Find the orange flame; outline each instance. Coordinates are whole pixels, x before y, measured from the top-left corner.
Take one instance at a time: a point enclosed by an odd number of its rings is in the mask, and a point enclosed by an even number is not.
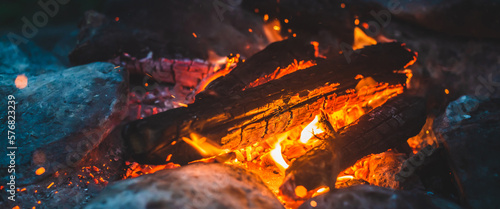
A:
[[[233,70],[239,60],[240,56],[239,54],[234,55],[236,56],[229,58],[228,56],[226,59],[226,63],[223,69],[219,70],[221,66],[216,66],[214,69],[214,73],[208,76],[204,79],[202,80],[198,86],[196,93],[202,92],[210,83],[218,78],[226,75]]]
[[[355,27],[354,32],[354,37],[353,50],[355,50],[363,48],[366,46],[373,45],[377,44],[377,41],[371,37],[367,36],[359,27]]]
[[[294,58],[294,62],[288,66],[286,68],[282,69],[278,67],[274,72],[270,74],[260,78],[256,80],[251,83],[246,87],[244,89],[255,87],[266,83],[270,81],[278,79],[284,76],[294,72],[300,70],[306,69],[315,65],[317,64],[313,61],[303,61],[298,62]]]
[[[228,152],[228,150],[224,150],[220,148],[220,146],[210,143],[211,142],[209,139],[208,141],[206,137],[199,136],[201,135],[194,133],[190,133],[190,138],[184,137],[182,137],[183,140],[194,148],[204,157],[211,157],[219,155]]]

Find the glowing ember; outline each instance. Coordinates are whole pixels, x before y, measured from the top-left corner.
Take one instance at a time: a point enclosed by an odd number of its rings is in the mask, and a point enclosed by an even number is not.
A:
[[[47,186],[47,189],[51,188],[54,184],[54,182],[53,182]]]
[[[26,87],[27,87],[28,83],[28,78],[23,74],[19,75],[18,75],[15,80],[15,84],[16,88],[21,89],[22,89]]]
[[[316,190],[312,196],[313,197],[326,193],[330,191],[330,188],[328,187],[320,187],[320,188]]]
[[[43,167],[41,167],[39,168],[35,171],[36,176],[37,175],[43,175],[41,174],[45,173],[45,168]]]
[[[295,189],[295,193],[297,196],[302,198],[307,196],[308,191],[307,190],[304,186],[299,185],[299,187],[298,185]]]
[[[272,73],[270,74],[260,78],[249,84],[244,90],[248,88],[255,87],[263,84],[269,82],[269,81],[278,79],[284,76],[294,72],[300,70],[306,69],[315,65],[317,65],[312,61],[303,61],[297,62],[297,60],[293,60],[295,61],[284,69],[278,68]]]
[[[227,75],[236,65],[239,61],[240,56],[241,55],[237,54],[235,56],[227,57],[226,59],[226,63],[224,68],[219,70],[219,66],[218,66],[214,69],[214,73],[209,75],[201,81],[199,85],[198,86],[196,93],[198,93],[204,90],[211,82],[220,77]]]

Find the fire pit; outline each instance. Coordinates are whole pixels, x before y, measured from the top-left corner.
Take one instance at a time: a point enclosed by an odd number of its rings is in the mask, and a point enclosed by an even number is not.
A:
[[[3,95],[8,108],[1,117],[2,133],[6,133],[2,163],[1,208],[368,208],[495,208],[497,204],[499,163],[495,162],[500,109],[498,63],[500,51],[497,14],[490,9],[482,14],[481,9],[500,7],[494,3],[459,1],[449,3],[384,1],[321,1],[263,0],[117,1],[113,0],[92,4],[94,10],[77,9],[76,2],[39,1],[40,10],[30,19],[23,17],[19,32],[8,28],[0,42]],[[49,17],[56,17],[65,7],[75,13],[59,15],[81,19],[76,29],[61,23],[46,27]],[[472,24],[456,16],[465,9],[478,24]],[[459,25],[449,15],[466,22]],[[58,42],[49,37],[66,37]]]

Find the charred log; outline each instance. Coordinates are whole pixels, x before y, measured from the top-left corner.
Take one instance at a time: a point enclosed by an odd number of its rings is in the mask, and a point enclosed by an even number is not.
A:
[[[350,125],[339,130],[339,136],[335,138],[331,137],[326,138],[323,144],[305,154],[297,159],[286,171],[287,176],[284,183],[280,189],[283,194],[292,198],[296,198],[294,190],[299,185],[304,186],[307,190],[312,190],[320,186],[329,186],[334,189],[337,174],[347,168],[358,160],[367,155],[374,153],[379,153],[395,147],[399,144],[405,143],[408,138],[419,133],[426,120],[426,114],[425,101],[418,97],[411,97],[406,95],[402,95],[391,99],[383,105],[364,115]]]
[[[257,79],[274,72],[278,67],[283,68],[294,62],[294,60],[315,60],[315,50],[313,46],[305,40],[297,39],[288,39],[278,42],[272,43],[263,50],[257,53],[242,63],[240,63],[228,74],[215,80],[208,85],[205,91],[197,95],[197,98],[215,94],[219,96],[226,95],[230,95],[235,92],[240,91]]]
[[[312,121],[322,108],[328,113],[340,109],[349,99],[347,90],[354,89],[358,82],[354,77],[359,74],[372,77],[377,81],[392,84],[405,84],[406,75],[392,73],[401,69],[415,58],[415,54],[399,43],[389,43],[365,48],[352,55],[350,64],[343,55],[321,62],[317,65],[285,76],[280,79],[224,97],[210,97],[198,100],[187,107],[174,109],[128,124],[123,133],[124,139],[136,161],[145,164],[164,164],[166,157],[172,154],[170,160],[175,163],[184,164],[202,157],[181,139],[188,136],[192,133],[197,133],[205,137],[211,142],[220,145],[225,149],[234,149],[252,144],[275,134],[281,133],[299,125]]]

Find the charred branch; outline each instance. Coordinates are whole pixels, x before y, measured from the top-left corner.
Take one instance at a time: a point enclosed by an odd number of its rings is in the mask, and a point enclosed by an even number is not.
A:
[[[234,149],[250,145],[275,134],[281,133],[299,125],[312,121],[315,115],[319,114],[322,107],[328,114],[343,107],[349,99],[347,90],[354,89],[358,82],[354,77],[359,74],[373,77],[376,81],[392,84],[405,84],[406,75],[392,73],[396,70],[400,70],[415,58],[415,54],[399,43],[388,43],[365,48],[352,54],[350,63],[341,55],[331,59],[323,61],[312,67],[292,73],[281,78],[253,88],[234,93],[230,96],[198,99],[187,107],[174,109],[128,124],[123,133],[124,139],[136,161],[145,164],[164,164],[167,157],[172,153],[171,161],[175,163],[184,164],[202,157],[181,139],[188,136],[192,133],[197,133],[207,138],[210,142],[221,146],[225,149]]]

